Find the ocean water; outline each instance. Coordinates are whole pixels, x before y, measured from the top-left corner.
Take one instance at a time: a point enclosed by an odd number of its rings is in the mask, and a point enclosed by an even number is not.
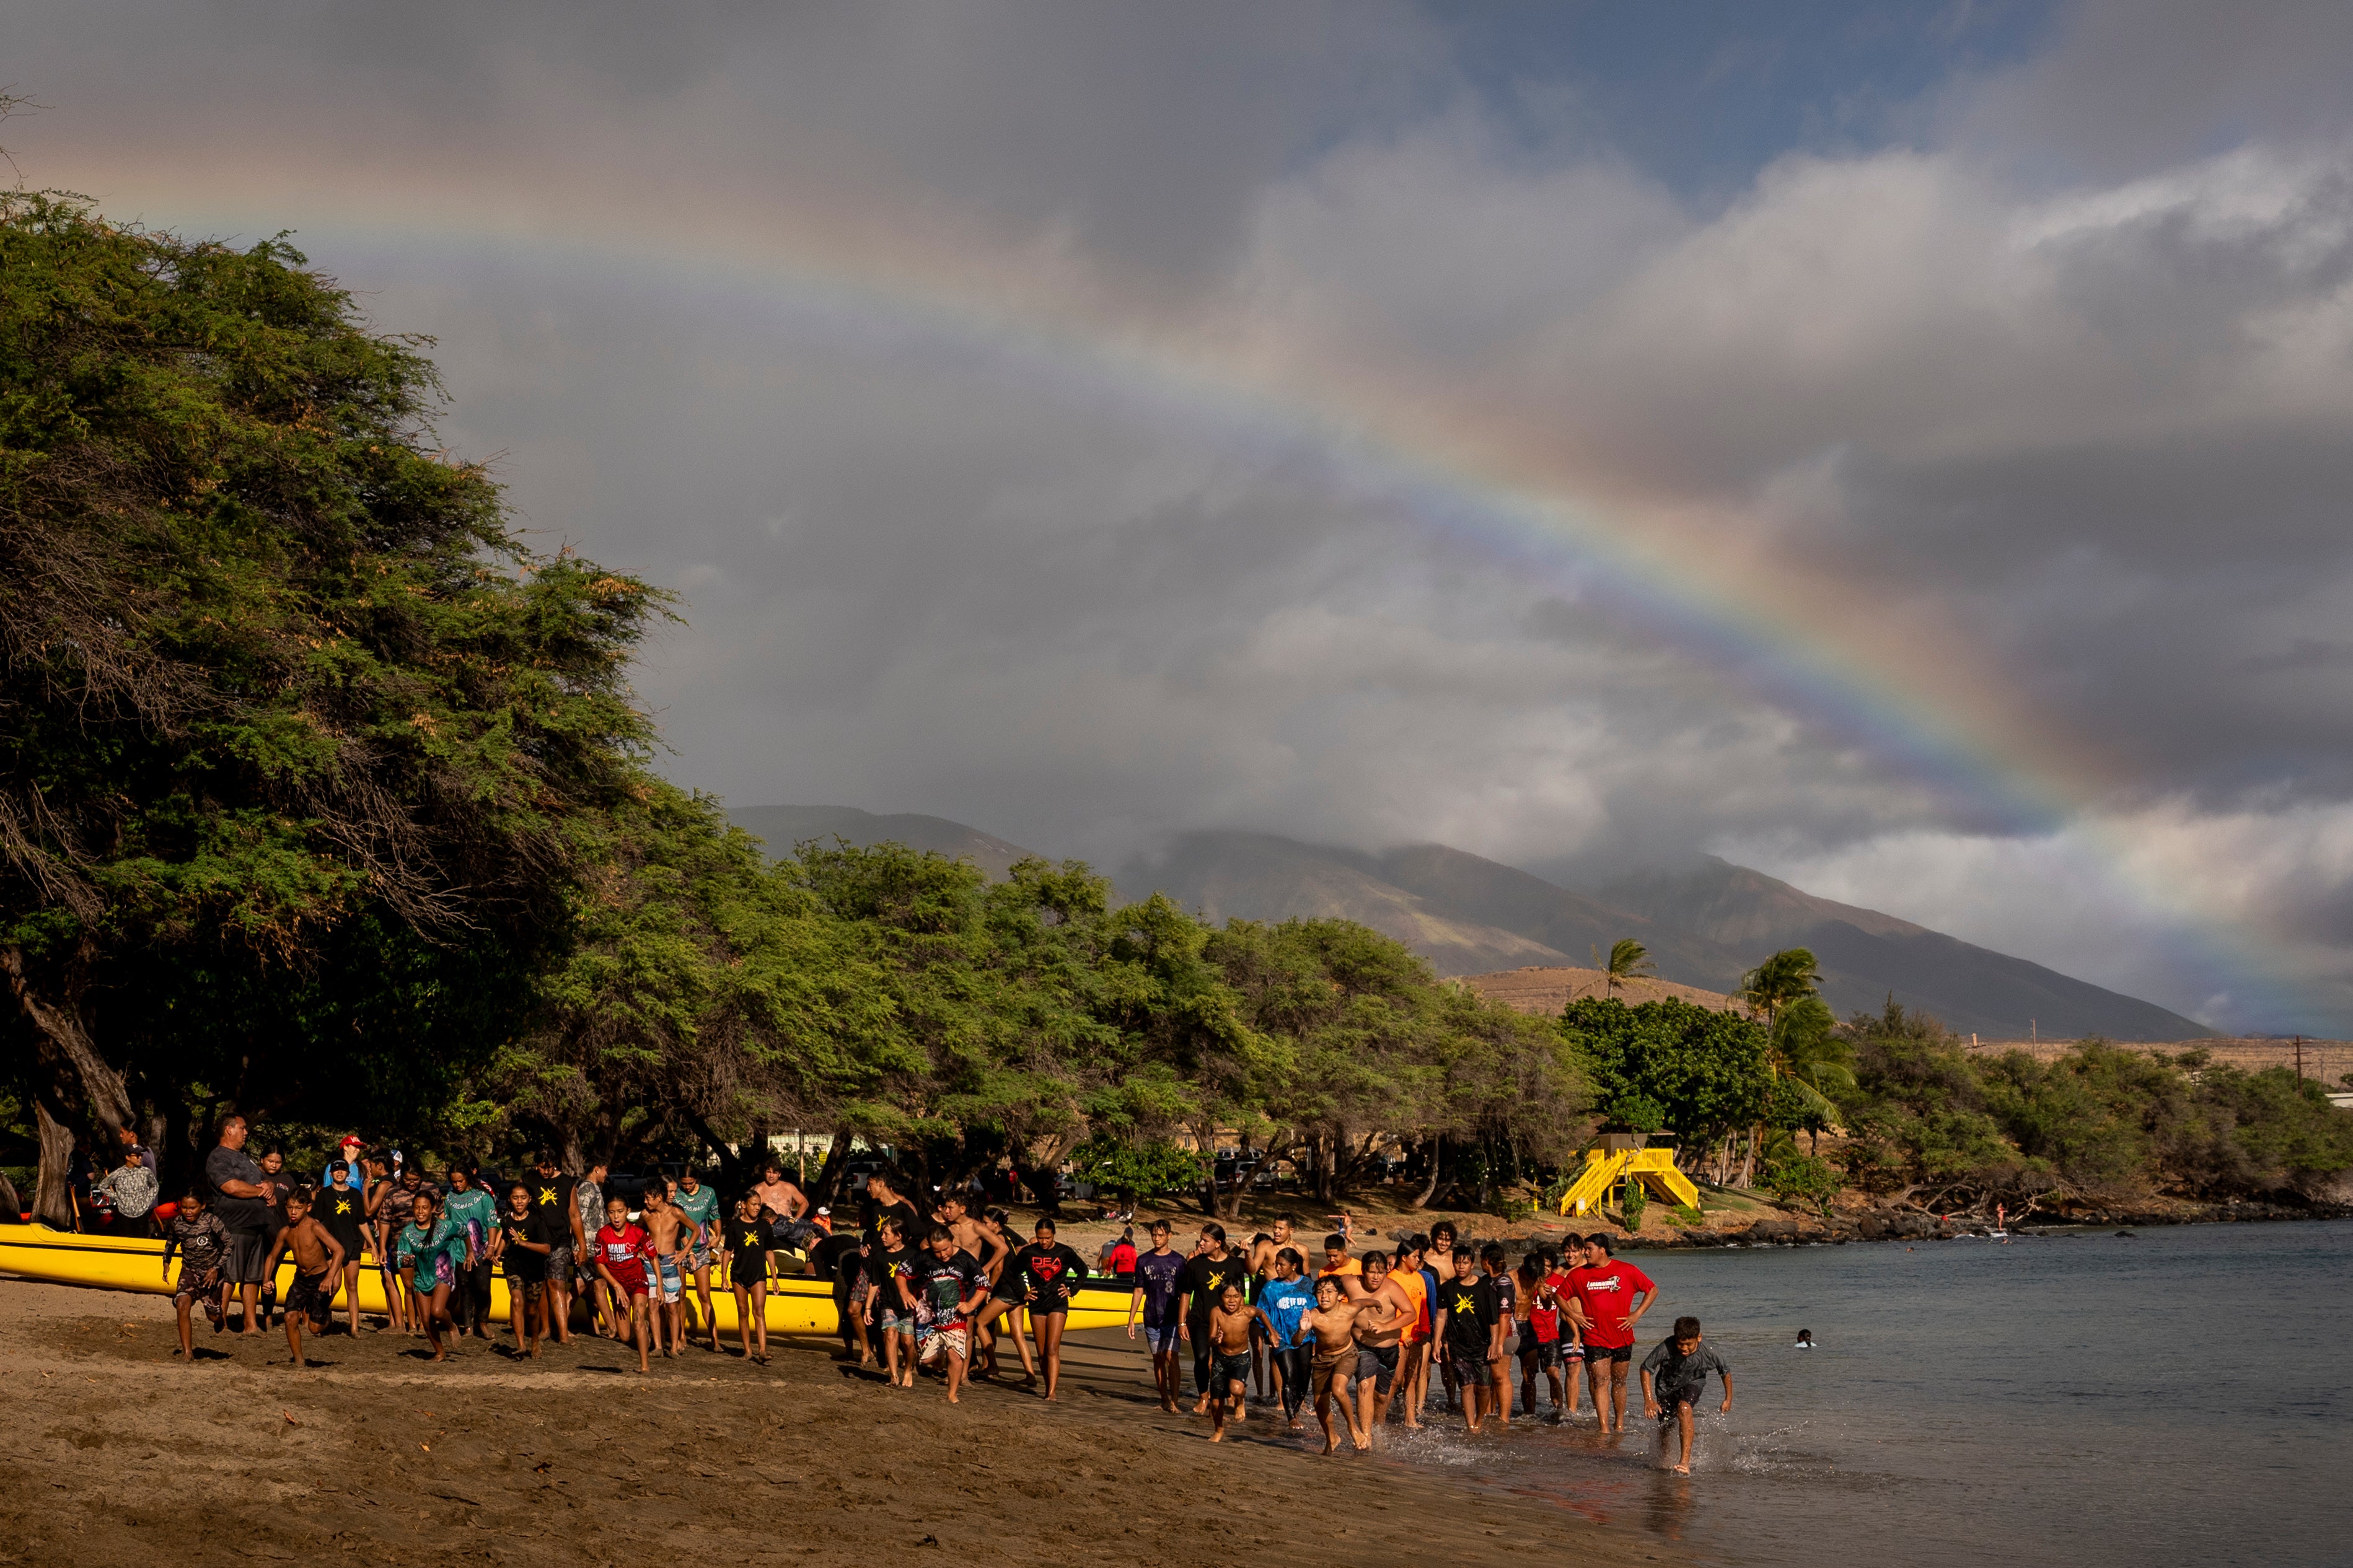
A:
[[[1588,1412],[1563,1427],[1516,1422],[1508,1436],[1468,1436],[1456,1421],[1390,1447],[1387,1462],[1450,1467],[1478,1484],[1551,1500],[1573,1513],[1677,1543],[1672,1555],[1724,1564],[1937,1568],[1957,1565],[2353,1564],[2353,1222],[2161,1227],[2123,1239],[2105,1231],[2018,1238],[1629,1255],[1662,1286],[1641,1349],[1690,1312],[1732,1366],[1738,1395],[1729,1417],[1714,1414],[1721,1392],[1712,1379],[1690,1478],[1665,1471],[1637,1399],[1624,1439],[1600,1438]],[[1819,1350],[1790,1348],[1800,1327],[1813,1330]]]

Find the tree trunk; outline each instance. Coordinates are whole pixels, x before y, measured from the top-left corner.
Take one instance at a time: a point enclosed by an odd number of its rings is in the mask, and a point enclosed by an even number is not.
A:
[[[38,1142],[37,1184],[32,1211],[36,1220],[66,1231],[75,1229],[75,1211],[69,1189],[69,1173],[73,1144],[72,1131],[52,1112],[49,1095],[37,1093],[35,1103]]]
[[[814,1181],[810,1185],[809,1194],[812,1205],[830,1206],[837,1202],[850,1152],[851,1133],[847,1127],[838,1127],[833,1131],[827,1154]]]
[[[19,1224],[26,1210],[19,1194],[4,1172],[0,1172],[0,1224],[10,1225]]]
[[[1442,1136],[1432,1136],[1430,1144],[1430,1170],[1428,1178],[1420,1193],[1411,1203],[1411,1207],[1416,1210],[1425,1209],[1433,1200],[1439,1188],[1443,1142]]]
[[[69,995],[60,1003],[45,999],[26,974],[21,948],[0,949],[0,965],[19,1008],[37,1033],[39,1053],[49,1068],[62,1110],[83,1099],[110,1133],[132,1123],[133,1112],[123,1078],[103,1058],[90,1039],[79,1016],[77,995]],[[69,1126],[83,1119],[68,1115]]]

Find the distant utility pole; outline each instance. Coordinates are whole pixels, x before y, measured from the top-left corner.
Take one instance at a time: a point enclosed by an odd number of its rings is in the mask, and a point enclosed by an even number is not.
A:
[[[2039,1020],[2030,1018],[2031,1041],[2039,1045]]]
[[[2295,1037],[2295,1067],[2296,1076],[2300,1081],[2305,1076],[2304,1068],[2303,1037],[2300,1034]]]

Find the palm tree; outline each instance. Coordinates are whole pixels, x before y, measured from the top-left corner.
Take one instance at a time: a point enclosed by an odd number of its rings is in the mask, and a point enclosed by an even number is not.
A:
[[[1633,938],[1624,938],[1614,942],[1606,967],[1608,991],[1613,994],[1620,990],[1627,980],[1655,974],[1655,966],[1643,944]]]
[[[1794,948],[1775,953],[1744,975],[1737,998],[1747,1005],[1753,1016],[1760,1016],[1769,1027],[1783,1009],[1801,998],[1813,995],[1821,978],[1815,957],[1809,949]]]
[[[1776,1079],[1787,1079],[1806,1103],[1814,1121],[1817,1141],[1820,1126],[1836,1125],[1838,1110],[1828,1090],[1854,1086],[1852,1047],[1837,1035],[1834,1015],[1819,995],[1808,994],[1783,1005],[1769,1032],[1767,1048],[1768,1069]]]

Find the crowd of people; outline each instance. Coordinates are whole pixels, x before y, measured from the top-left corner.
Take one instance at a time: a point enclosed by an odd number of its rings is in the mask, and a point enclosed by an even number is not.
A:
[[[1603,1432],[1623,1433],[1633,1384],[1645,1410],[1682,1440],[1678,1469],[1688,1470],[1695,1409],[1712,1371],[1731,1409],[1732,1374],[1688,1316],[1634,1368],[1639,1324],[1658,1304],[1658,1287],[1601,1233],[1535,1246],[1513,1264],[1501,1244],[1464,1245],[1451,1224],[1357,1252],[1346,1216],[1311,1258],[1285,1218],[1238,1246],[1211,1220],[1180,1253],[1168,1220],[1151,1222],[1145,1247],[1125,1234],[1102,1250],[1099,1279],[1046,1217],[1021,1241],[1009,1214],[977,1194],[938,1192],[919,1207],[887,1169],[868,1174],[855,1226],[839,1226],[773,1162],[756,1183],[727,1200],[691,1169],[612,1192],[603,1165],[574,1177],[544,1152],[520,1176],[503,1183],[461,1164],[442,1183],[350,1139],[312,1186],[294,1184],[275,1151],[250,1158],[244,1122],[230,1118],[195,1191],[170,1205],[164,1270],[178,1257],[179,1354],[194,1357],[194,1314],[201,1309],[219,1333],[241,1296],[241,1332],[260,1334],[274,1310],[300,1365],[303,1332],[327,1332],[337,1300],[357,1335],[360,1270],[370,1259],[384,1276],[385,1331],[422,1336],[438,1361],[467,1335],[489,1340],[492,1273],[506,1278],[513,1354],[536,1359],[543,1342],[586,1331],[627,1342],[643,1371],[700,1337],[721,1352],[712,1274],[733,1297],[741,1356],[766,1363],[765,1294],[781,1275],[829,1279],[844,1355],[902,1389],[930,1374],[955,1403],[973,1378],[997,1378],[1005,1344],[1018,1357],[1022,1385],[1059,1397],[1063,1333],[1077,1288],[1090,1279],[1127,1293],[1126,1335],[1145,1340],[1161,1406],[1181,1412],[1189,1358],[1194,1413],[1221,1442],[1257,1402],[1282,1430],[1297,1431],[1311,1403],[1328,1453],[1370,1447],[1385,1425],[1419,1429],[1432,1408],[1459,1411],[1471,1433],[1575,1416],[1588,1401]],[[280,1303],[269,1283],[290,1257],[295,1284]]]

